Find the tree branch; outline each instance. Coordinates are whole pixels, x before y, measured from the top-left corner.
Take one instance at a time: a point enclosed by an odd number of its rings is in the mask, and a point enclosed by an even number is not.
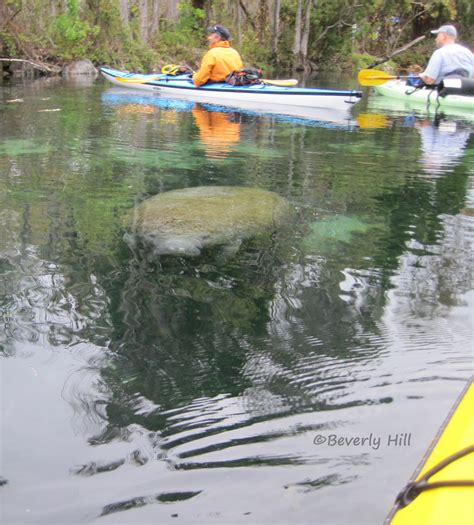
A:
[[[9,15],[7,19],[3,22],[1,27],[7,27],[17,15],[21,12],[22,8],[20,7],[13,13],[9,13]],[[8,9],[7,7],[6,9]]]
[[[257,29],[256,26],[242,0],[239,0],[239,4],[247,19],[250,24],[255,31]]]
[[[345,5],[341,12],[341,18],[334,23],[330,25],[325,27],[321,34],[316,38],[315,42],[317,42],[323,38],[327,33],[331,29],[335,27],[341,26],[352,27],[353,23],[345,21],[346,16],[350,18],[354,11],[363,6],[362,4],[356,4],[350,5],[347,1]]]
[[[408,25],[412,24],[415,19],[418,18],[427,12],[428,8],[424,6],[423,5],[423,9],[417,13],[412,17],[405,22],[400,29],[399,33],[393,44],[395,46],[398,42],[405,29]],[[413,5],[420,5],[415,2],[412,2]]]
[[[375,67],[389,60],[393,57],[405,51],[414,45],[423,40],[427,37],[423,36],[420,36],[410,42],[404,46],[396,50],[389,55],[383,58],[378,60],[374,63],[371,65],[367,66],[367,70]]]

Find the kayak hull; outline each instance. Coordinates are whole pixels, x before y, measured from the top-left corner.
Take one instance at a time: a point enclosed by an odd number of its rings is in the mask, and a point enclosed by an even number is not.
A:
[[[108,68],[102,66],[101,74],[113,84],[123,87],[148,91],[169,97],[178,98],[189,98],[196,101],[210,102],[238,106],[242,102],[248,102],[262,104],[274,107],[283,106],[292,106],[324,109],[342,111],[349,111],[354,104],[359,101],[362,95],[359,91],[274,86],[266,84],[257,84],[246,86],[234,86],[224,83],[209,84],[196,88],[190,79],[184,76],[173,77],[168,75],[146,75],[122,72]]]
[[[452,487],[442,486],[423,491],[404,507],[396,506],[387,519],[386,525],[445,525],[449,523],[460,525],[467,525],[473,523],[472,503],[474,495],[474,486],[460,486]],[[472,379],[455,405],[415,474],[412,480],[419,480],[428,472],[447,458],[460,451],[474,445],[474,383]],[[474,451],[450,463],[429,478],[427,483],[445,482],[455,480],[473,480],[474,466]]]
[[[444,97],[438,95],[437,90],[424,88],[416,90],[413,87],[407,86],[405,81],[399,80],[393,80],[385,83],[374,88],[376,94],[406,103],[415,106],[441,110],[447,110],[452,109],[457,110],[461,110],[474,113],[474,96],[455,95],[451,94]]]
[[[210,112],[231,112],[235,111],[251,116],[261,116],[270,117],[281,122],[339,129],[351,130],[356,127],[356,122],[347,110],[332,110],[324,108],[313,108],[284,105],[273,105],[240,101],[237,108],[224,103],[197,102],[189,98],[169,97],[157,95],[152,92],[138,91],[121,87],[110,87],[101,94],[103,102],[112,106],[124,106],[128,104],[139,105],[143,107],[152,107],[175,111],[190,111],[197,105]]]

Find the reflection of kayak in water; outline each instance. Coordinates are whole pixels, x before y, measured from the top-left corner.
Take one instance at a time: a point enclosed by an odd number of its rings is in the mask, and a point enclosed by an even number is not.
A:
[[[374,87],[375,93],[384,97],[371,97],[371,99],[378,99],[377,106],[381,108],[385,105],[385,100],[391,100],[396,101],[404,105],[429,112],[444,111],[449,113],[453,112],[466,117],[474,119],[474,96],[467,96],[450,94],[446,96],[438,96],[437,90],[424,88],[415,90],[414,88],[406,85],[405,81],[397,80],[392,80],[380,85]]]
[[[400,494],[397,499],[397,504],[385,523],[392,525],[472,525],[474,517],[473,507],[474,495],[474,383],[472,379],[454,407],[422,462],[414,478]]]
[[[215,112],[227,112],[232,114],[237,111],[251,117],[260,117],[271,118],[281,122],[293,124],[300,124],[317,127],[351,129],[355,127],[355,122],[347,111],[339,111],[321,108],[310,108],[281,105],[268,107],[270,105],[251,103],[239,103],[237,108],[226,105],[206,103],[199,103],[204,110]],[[110,88],[102,91],[101,98],[105,104],[116,107],[127,104],[139,104],[157,107],[165,111],[182,112],[190,112],[197,102],[188,99],[176,98],[164,98],[160,95],[150,92],[138,91],[128,88]]]

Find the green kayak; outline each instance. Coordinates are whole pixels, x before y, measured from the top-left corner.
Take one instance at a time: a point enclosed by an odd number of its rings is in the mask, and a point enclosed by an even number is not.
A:
[[[409,108],[427,111],[433,113],[437,111],[442,111],[447,113],[456,114],[470,119],[474,117],[474,96],[470,95],[450,94],[442,97],[436,90],[427,88],[417,89],[407,85],[405,81],[399,80],[393,80],[374,87],[375,93],[384,97],[371,97],[371,102],[375,102],[373,105],[379,108],[388,107],[391,109],[404,109]],[[396,104],[386,103],[390,100],[398,103]]]

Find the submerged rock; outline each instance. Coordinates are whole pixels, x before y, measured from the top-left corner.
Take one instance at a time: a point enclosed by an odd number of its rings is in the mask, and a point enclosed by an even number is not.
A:
[[[64,67],[62,71],[62,76],[67,77],[73,77],[79,75],[84,75],[97,76],[98,72],[92,62],[88,59],[78,59],[73,61]]]
[[[138,239],[151,247],[156,255],[166,254],[190,256],[200,255],[202,248],[220,246],[236,250],[242,241],[279,227],[292,212],[292,208],[286,200],[275,193],[255,188],[239,187],[195,187],[162,193],[143,202],[136,207],[132,215],[132,235],[127,238],[133,241]]]

